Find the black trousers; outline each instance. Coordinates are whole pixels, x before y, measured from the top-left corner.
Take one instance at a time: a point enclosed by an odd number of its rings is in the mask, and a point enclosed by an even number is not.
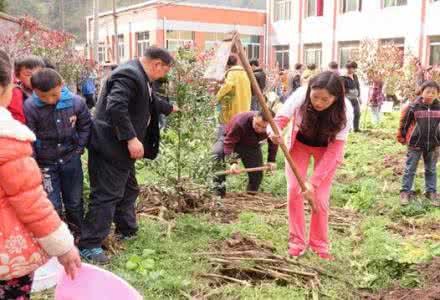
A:
[[[136,200],[139,194],[139,189],[135,174],[135,168],[134,164],[124,167],[107,160],[103,156],[91,149],[89,152],[89,171],[91,191],[89,209],[83,225],[83,229],[79,245],[80,249],[101,247],[102,243],[109,234],[113,221],[116,227],[116,232],[126,235],[134,235],[138,229],[136,218],[135,205]]]
[[[350,99],[350,101],[353,107],[354,117],[353,124],[353,128],[355,132],[359,131],[360,129],[360,121],[361,113],[360,104],[358,99]]]
[[[252,147],[244,146],[237,145],[234,150],[242,161],[246,169],[247,168],[252,168],[259,167],[263,166],[263,157],[262,153],[261,146]],[[261,184],[263,177],[263,172],[252,172],[248,174],[248,180],[247,191],[257,192]],[[214,147],[213,151],[214,157],[218,164],[224,167],[224,148],[222,142],[217,141]],[[217,193],[220,195],[224,195],[226,192],[226,188],[225,184],[226,180],[226,176],[216,176],[214,179],[215,188]]]
[[[87,94],[89,95],[84,95],[84,97],[86,101],[87,107],[90,109],[94,107],[95,105],[95,96],[92,94]]]
[[[14,300],[18,299],[23,300],[27,300],[31,299],[30,297],[33,280],[33,273],[19,278],[17,278],[7,281],[0,281],[0,299],[5,300]]]

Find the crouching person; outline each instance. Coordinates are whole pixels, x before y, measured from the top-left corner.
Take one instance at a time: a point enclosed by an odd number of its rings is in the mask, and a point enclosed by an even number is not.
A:
[[[261,148],[261,143],[268,138],[266,130],[269,123],[262,112],[251,111],[237,114],[229,123],[226,128],[224,139],[220,139],[214,146],[213,152],[215,160],[220,164],[224,161],[225,157],[235,153],[242,161],[246,168],[254,168],[263,166],[263,156]],[[252,172],[248,173],[249,183],[248,181],[247,192],[257,192],[263,179],[263,172]],[[268,166],[273,170],[276,165],[276,157],[278,146],[268,140]],[[225,183],[226,179],[224,175],[215,177],[215,187],[217,195],[224,197],[226,193],[226,188]],[[231,169],[238,174],[236,162]],[[274,116],[273,112],[270,113]]]
[[[24,110],[28,127],[35,133],[37,139],[34,145],[34,154],[43,174],[43,184],[48,196],[58,213],[62,215],[64,205],[67,222],[75,235],[79,236],[81,232],[84,212],[82,196],[83,192],[83,174],[81,158],[89,139],[91,123],[91,118],[85,102],[82,98],[72,93],[64,86],[62,77],[54,70],[45,68],[35,73],[31,79],[34,94],[26,100]]]

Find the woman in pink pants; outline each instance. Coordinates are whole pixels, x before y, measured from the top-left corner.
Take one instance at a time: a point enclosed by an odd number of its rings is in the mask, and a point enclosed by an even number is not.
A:
[[[338,75],[331,72],[324,72],[311,79],[307,87],[302,87],[289,97],[275,118],[275,122],[281,131],[293,119],[292,130],[288,144],[289,151],[302,178],[306,178],[309,165],[312,157],[314,162],[313,174],[307,181],[308,190],[303,193],[290,167],[286,163],[286,174],[288,182],[289,242],[289,255],[297,257],[303,255],[308,246],[323,259],[331,260],[332,256],[329,253],[328,228],[329,202],[331,186],[336,169],[343,159],[344,147],[353,119],[353,110],[351,104],[345,99],[343,83]],[[308,244],[305,237],[304,198],[313,201],[316,210],[311,214],[310,234]],[[270,139],[276,143],[283,143],[282,138],[270,132]]]

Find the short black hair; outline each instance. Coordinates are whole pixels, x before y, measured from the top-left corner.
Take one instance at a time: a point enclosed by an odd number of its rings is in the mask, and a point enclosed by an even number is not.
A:
[[[8,54],[4,51],[0,49],[0,86],[5,87],[7,87],[11,82],[11,76],[12,68],[11,61]]]
[[[420,94],[423,93],[424,90],[428,88],[433,88],[437,90],[437,92],[440,92],[440,86],[437,82],[432,80],[428,80],[428,81],[423,82],[419,89]]]
[[[43,59],[45,66],[43,67],[52,69],[56,70],[56,67],[55,66],[49,58],[45,57]]]
[[[303,64],[299,63],[297,63],[294,65],[294,69],[298,71],[299,70],[303,68]]]
[[[358,68],[358,64],[354,61],[350,61],[344,66],[348,69],[351,68],[356,69]]]
[[[31,56],[27,56],[20,58],[16,59],[14,65],[14,71],[16,76],[18,77],[20,73],[23,68],[31,69],[31,70],[39,67],[44,68],[45,64],[44,60],[40,57],[33,55],[29,55]]]
[[[233,55],[230,55],[227,62],[227,66],[236,66],[238,64],[238,60],[237,56]]]
[[[309,64],[308,66],[307,64],[307,69],[311,70],[312,71],[316,69],[316,64]]]
[[[256,116],[261,117],[263,121],[268,122],[269,122],[269,120],[263,112],[262,110],[259,110],[256,115]],[[272,118],[276,117],[275,116],[275,113],[270,109],[269,110],[270,113]]]
[[[59,86],[63,83],[63,79],[61,75],[59,73],[53,69],[48,68],[44,68],[44,69],[38,71],[32,75],[31,80],[31,84],[33,89],[36,89],[43,92],[47,92]]]
[[[338,63],[335,61],[331,61],[328,65],[329,68],[332,69],[338,69],[339,67]]]
[[[259,61],[256,59],[254,59],[249,62],[251,66],[259,67]]]
[[[167,65],[172,65],[174,61],[174,59],[170,53],[165,49],[157,47],[148,47],[144,52],[143,56],[149,59],[158,59],[160,60]]]

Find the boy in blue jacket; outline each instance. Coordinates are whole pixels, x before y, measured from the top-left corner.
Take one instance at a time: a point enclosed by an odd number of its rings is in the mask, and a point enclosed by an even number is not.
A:
[[[82,225],[84,212],[82,196],[83,190],[83,174],[81,157],[89,140],[91,124],[91,118],[86,104],[82,98],[72,93],[64,85],[61,75],[52,69],[45,68],[32,75],[31,82],[34,93],[25,101],[24,108],[27,125],[37,136],[37,140],[34,145],[34,155],[42,171],[44,188],[58,213],[62,214],[64,205],[67,221],[75,235],[80,234]]]

